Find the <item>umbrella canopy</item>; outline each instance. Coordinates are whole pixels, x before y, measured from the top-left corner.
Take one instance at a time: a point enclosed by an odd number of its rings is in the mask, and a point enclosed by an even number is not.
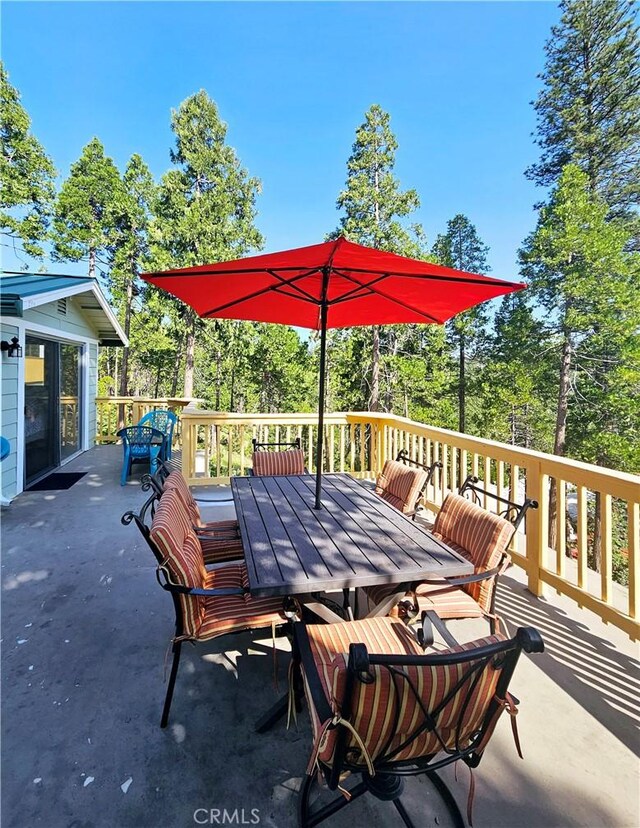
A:
[[[341,238],[331,242],[225,262],[144,274],[142,278],[187,302],[202,318],[226,318],[278,323],[319,330],[321,335],[318,442],[316,456],[316,507],[320,508],[326,345],[326,330],[330,328],[402,323],[443,323],[458,313],[486,300],[524,288],[524,284],[510,282],[441,266],[358,245]]]

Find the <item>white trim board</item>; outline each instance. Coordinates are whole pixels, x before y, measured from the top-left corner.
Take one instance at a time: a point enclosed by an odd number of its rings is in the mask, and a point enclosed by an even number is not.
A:
[[[57,300],[84,293],[92,293],[95,297],[124,346],[129,346],[129,339],[127,338],[116,317],[108,304],[97,283],[85,283],[87,282],[75,286],[33,295],[21,299],[23,311],[31,309]],[[5,317],[7,319],[16,317]]]

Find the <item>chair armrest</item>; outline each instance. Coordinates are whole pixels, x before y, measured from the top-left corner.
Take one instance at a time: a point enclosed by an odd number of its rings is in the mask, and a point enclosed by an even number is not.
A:
[[[196,497],[194,496],[193,498],[196,502],[201,503],[208,503],[214,505],[221,503],[235,502],[234,501],[233,497],[217,498],[208,498]]]
[[[421,646],[425,649],[434,643],[434,639],[432,627],[436,629],[449,647],[457,647],[459,643],[448,629],[444,621],[437,614],[434,610],[427,610],[422,613],[422,627],[418,631],[418,639]]]
[[[318,671],[311,650],[306,625],[302,622],[293,622],[293,658],[301,663],[307,681],[307,685],[320,721],[322,723],[333,717],[333,710],[323,690]]]
[[[218,596],[245,595],[248,591],[238,587],[221,588],[213,589],[191,588],[165,582],[160,584],[164,589],[173,593],[197,596]]]
[[[453,576],[445,579],[446,585],[442,579],[423,579],[420,583],[437,585],[441,583],[443,591],[449,591],[463,584],[480,582],[492,578],[501,572],[502,568],[500,565],[480,573],[464,576]]]

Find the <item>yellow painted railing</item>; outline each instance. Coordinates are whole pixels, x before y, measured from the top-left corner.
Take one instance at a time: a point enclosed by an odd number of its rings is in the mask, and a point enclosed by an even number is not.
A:
[[[367,412],[325,414],[325,449],[323,461],[324,471],[345,471],[364,478],[375,478],[385,461],[405,448],[410,456],[427,464],[439,459],[444,468],[435,474],[426,496],[426,506],[435,513],[448,492],[456,490],[468,474],[475,474],[496,492],[520,501],[525,495],[539,502],[539,508],[528,512],[524,531],[519,531],[514,539],[512,554],[515,563],[526,570],[529,590],[540,596],[545,586],[565,595],[628,633],[634,639],[640,638],[640,477],[446,430],[434,428],[401,417]],[[300,436],[310,472],[314,470],[314,451],[317,434],[317,414],[235,414],[190,410],[182,412],[182,470],[189,484],[226,483],[232,475],[244,474],[251,464],[251,441],[254,436],[262,442],[287,442]],[[549,546],[550,482],[556,485],[555,541]],[[600,563],[596,570],[593,561],[593,541],[596,507],[600,532]]]
[[[121,428],[137,423],[146,414],[152,410],[159,409],[168,409],[179,415],[183,408],[187,406],[192,401],[187,399],[171,398],[115,397],[96,397],[96,443],[109,443],[118,441],[117,431]],[[174,444],[178,445],[180,441],[180,427],[174,430]]]
[[[309,470],[315,469],[315,448],[317,436],[317,414],[235,414],[190,410],[182,412],[182,470],[190,484],[227,483],[232,475],[244,475],[251,467],[252,439],[256,438],[260,442],[290,442],[299,437]],[[368,412],[325,414],[325,443],[324,462],[326,471],[347,471],[358,477],[376,477],[380,464],[379,427]]]

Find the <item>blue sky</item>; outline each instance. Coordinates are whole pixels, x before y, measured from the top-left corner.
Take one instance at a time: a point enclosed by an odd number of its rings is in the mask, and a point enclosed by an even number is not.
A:
[[[536,121],[530,103],[539,91],[545,41],[560,12],[553,2],[355,2],[243,2],[3,3],[3,60],[33,122],[32,127],[63,177],[94,134],[122,169],[131,153],[140,152],[157,178],[170,166],[170,110],[199,88],[207,89],[228,125],[228,140],[249,172],[263,181],[257,222],[266,239],[265,251],[316,243],[337,225],[336,196],[343,187],[354,134],[368,107],[376,102],[389,112],[398,143],[396,173],[403,187],[417,188],[422,204],[414,219],[423,223],[430,244],[455,213],[466,213],[490,248],[489,259],[494,276],[517,279],[517,248],[536,223],[532,205],[543,196],[522,174],[538,153],[531,136]],[[53,271],[82,272],[82,266],[55,263]],[[20,263],[3,247],[4,267],[11,269]]]

